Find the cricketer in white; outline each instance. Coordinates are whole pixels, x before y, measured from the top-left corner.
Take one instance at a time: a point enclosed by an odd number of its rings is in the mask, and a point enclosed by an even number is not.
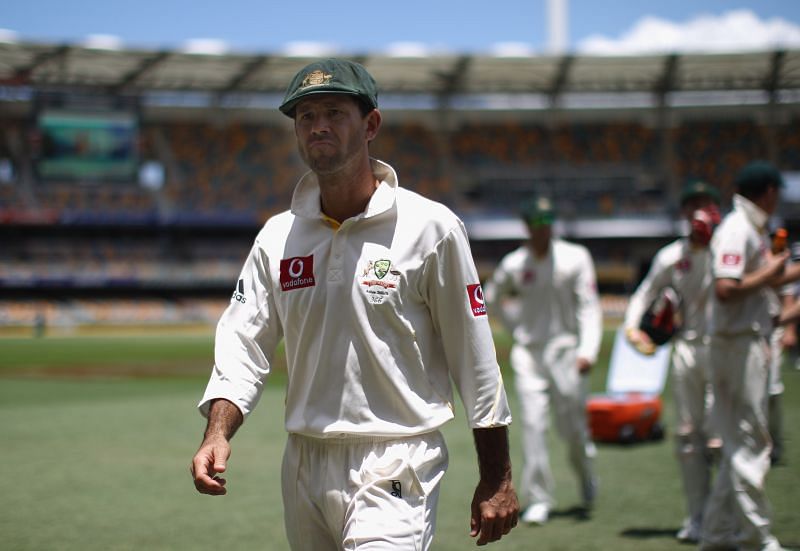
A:
[[[284,338],[288,369],[285,422],[289,435],[282,465],[282,487],[287,538],[292,550],[429,550],[434,536],[439,487],[448,463],[447,449],[438,428],[455,416],[450,378],[457,386],[475,442],[480,476],[471,503],[470,534],[479,546],[499,539],[516,525],[519,508],[511,477],[507,427],[511,418],[480,287],[463,224],[448,208],[400,187],[393,168],[369,157],[368,147],[381,125],[376,83],[362,65],[331,58],[310,64],[294,77],[280,110],[293,119],[299,152],[311,171],[297,183],[290,210],[271,218],[258,235],[229,306],[218,324],[214,368],[199,410],[209,417],[205,435],[191,468],[196,488],[202,493],[221,496],[228,491],[222,474],[231,452],[230,439],[260,398],[277,343]]]

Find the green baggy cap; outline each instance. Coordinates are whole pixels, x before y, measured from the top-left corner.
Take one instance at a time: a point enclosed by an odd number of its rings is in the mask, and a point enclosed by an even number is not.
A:
[[[352,61],[332,58],[317,61],[308,65],[297,73],[288,87],[282,103],[279,107],[280,111],[289,117],[293,117],[296,104],[303,98],[315,94],[337,93],[357,96],[373,109],[377,107],[377,86],[375,80],[363,66]]]
[[[715,187],[701,180],[696,180],[687,183],[682,190],[680,197],[680,204],[683,205],[689,200],[696,197],[708,197],[717,204],[720,204],[720,193]]]
[[[758,160],[750,163],[741,169],[737,175],[734,183],[736,188],[739,193],[747,194],[751,192],[758,192],[764,190],[771,185],[780,188],[784,186],[783,178],[779,170],[768,161]]]
[[[523,203],[520,209],[520,215],[525,223],[531,226],[546,225],[552,225],[556,217],[556,212],[551,200],[546,197],[534,198]]]

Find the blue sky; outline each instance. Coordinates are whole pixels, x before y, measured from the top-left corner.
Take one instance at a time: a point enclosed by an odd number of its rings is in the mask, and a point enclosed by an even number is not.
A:
[[[496,51],[499,44],[536,53],[547,51],[546,0],[449,0],[355,1],[305,0],[301,1],[213,0],[26,0],[6,2],[0,16],[0,38],[40,42],[86,43],[88,37],[129,48],[184,48],[191,44],[235,52],[286,52],[307,43],[323,44],[340,52],[363,53],[387,52],[401,47],[434,51],[485,53]],[[568,0],[568,50],[614,53],[652,49],[748,49],[778,45],[800,46],[800,0],[752,0],[744,1],[702,0]]]

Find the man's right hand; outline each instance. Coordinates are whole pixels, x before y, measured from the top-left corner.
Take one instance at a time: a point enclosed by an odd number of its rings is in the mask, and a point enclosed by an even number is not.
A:
[[[231,449],[229,442],[223,436],[212,436],[206,438],[195,455],[190,468],[196,489],[201,493],[211,495],[223,495],[227,494],[226,479],[216,476],[226,471],[226,460],[230,457]]]

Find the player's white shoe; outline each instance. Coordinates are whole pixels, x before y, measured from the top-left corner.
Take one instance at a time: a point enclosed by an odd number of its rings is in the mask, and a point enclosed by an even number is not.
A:
[[[686,519],[681,529],[677,532],[676,537],[680,542],[691,543],[698,543],[701,538],[701,531],[700,526],[689,519]]]
[[[521,516],[521,520],[525,523],[530,524],[543,525],[548,521],[549,515],[549,509],[547,505],[542,503],[537,503],[528,507]]]
[[[770,536],[766,544],[762,547],[762,551],[785,551],[783,547],[781,546],[779,542],[774,536]]]

